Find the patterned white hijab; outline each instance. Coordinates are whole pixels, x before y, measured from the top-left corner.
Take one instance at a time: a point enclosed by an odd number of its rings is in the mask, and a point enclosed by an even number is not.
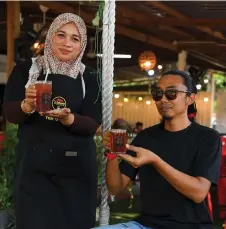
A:
[[[77,77],[79,73],[83,73],[85,67],[82,63],[81,60],[83,56],[87,43],[87,35],[86,26],[83,20],[78,16],[74,14],[70,13],[64,13],[55,18],[50,27],[47,34],[45,44],[44,51],[44,55],[37,58],[32,59],[33,63],[30,69],[29,74],[29,79],[26,86],[27,88],[31,84],[35,83],[39,76],[42,70],[45,73],[61,74],[69,76],[73,78]],[[61,27],[70,22],[74,22],[77,27],[81,37],[81,48],[79,56],[75,60],[67,61],[61,61],[57,59],[52,50],[51,45],[53,38]]]

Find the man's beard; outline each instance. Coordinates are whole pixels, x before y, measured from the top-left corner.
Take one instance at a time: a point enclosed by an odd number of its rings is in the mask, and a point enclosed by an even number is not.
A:
[[[172,120],[174,118],[172,117],[166,116],[162,116],[162,120],[165,121]]]

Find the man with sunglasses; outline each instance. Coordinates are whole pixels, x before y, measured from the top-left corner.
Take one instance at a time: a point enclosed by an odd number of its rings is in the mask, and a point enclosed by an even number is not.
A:
[[[141,210],[139,218],[133,221],[127,223],[114,225],[100,228],[119,229],[127,228],[134,229],[212,229],[214,228],[205,200],[210,188],[211,184],[217,185],[219,176],[221,153],[221,140],[219,134],[214,130],[194,122],[194,117],[196,112],[195,105],[195,92],[191,77],[185,72],[176,70],[172,70],[163,74],[157,85],[152,90],[152,96],[158,110],[162,118],[162,122],[154,126],[148,128],[139,133],[130,145],[127,146],[128,150],[126,154],[117,156],[122,160],[119,164],[116,156],[107,152],[108,161],[106,171],[106,176],[109,192],[113,194],[117,194],[125,188],[132,179],[133,181],[139,171],[140,180]],[[106,148],[109,148],[109,134],[105,134],[104,141]]]

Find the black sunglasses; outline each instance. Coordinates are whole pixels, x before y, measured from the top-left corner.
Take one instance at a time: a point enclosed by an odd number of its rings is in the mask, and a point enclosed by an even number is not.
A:
[[[160,89],[153,89],[151,92],[153,100],[156,101],[160,101],[163,97],[164,94],[165,96],[168,100],[175,100],[177,98],[177,94],[180,92],[181,93],[187,93],[185,94],[189,95],[192,93],[188,91],[183,91],[176,89],[168,89],[164,91]]]

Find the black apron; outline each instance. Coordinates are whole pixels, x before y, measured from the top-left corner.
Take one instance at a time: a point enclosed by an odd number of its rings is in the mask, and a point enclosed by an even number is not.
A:
[[[15,209],[17,229],[91,229],[95,224],[97,179],[96,156],[95,144],[92,136],[86,137],[72,133],[65,127],[57,121],[47,117],[42,117],[36,113],[31,116],[24,124],[19,126],[19,133],[18,131],[19,142],[16,149],[17,157],[15,188]],[[80,113],[83,97],[81,78],[74,79],[70,77],[62,75],[49,75],[49,80],[52,80],[53,87],[52,104],[53,108],[61,107],[69,107],[73,113]]]

